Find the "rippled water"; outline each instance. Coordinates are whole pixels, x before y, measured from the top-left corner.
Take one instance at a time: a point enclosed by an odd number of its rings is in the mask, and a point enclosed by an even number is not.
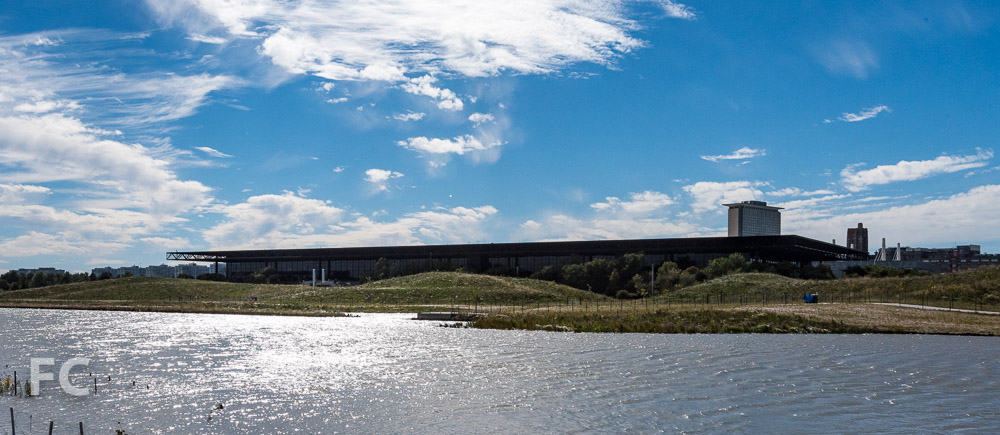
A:
[[[17,369],[20,380],[26,377],[30,357],[91,358],[91,366],[74,372],[74,384],[92,386],[91,371],[98,380],[98,394],[78,398],[59,392],[57,382],[42,383],[43,396],[31,398],[0,397],[0,434],[10,429],[8,406],[15,409],[18,433],[27,433],[30,414],[33,433],[46,433],[48,420],[56,421],[56,433],[75,433],[81,420],[89,433],[108,433],[119,427],[130,433],[389,433],[441,431],[446,433],[621,432],[880,432],[921,433],[954,430],[993,432],[1000,430],[1000,338],[885,335],[691,335],[595,334],[471,330],[439,327],[439,323],[411,321],[412,315],[363,315],[359,318],[318,318],[0,309],[0,375]],[[222,411],[211,411],[218,402],[225,405]]]

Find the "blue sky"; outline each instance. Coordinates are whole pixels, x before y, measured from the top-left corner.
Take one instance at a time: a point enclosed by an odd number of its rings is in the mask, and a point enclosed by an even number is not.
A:
[[[987,253],[1000,251],[1000,144],[998,2],[763,2],[755,3],[643,1],[376,1],[178,0],[116,1],[17,2],[0,10],[0,269],[54,266],[76,271],[107,265],[160,264],[167,250],[241,249],[708,236],[725,235],[725,202],[755,199],[783,207],[783,232],[844,244],[846,229],[864,221],[874,247],[883,236],[893,245],[936,247],[979,243]]]

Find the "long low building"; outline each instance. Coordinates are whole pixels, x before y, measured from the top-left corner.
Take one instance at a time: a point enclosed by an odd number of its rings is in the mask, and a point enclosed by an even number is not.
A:
[[[330,280],[357,281],[374,271],[379,259],[385,258],[391,267],[443,265],[478,272],[494,268],[506,268],[522,275],[533,273],[549,265],[561,265],[603,258],[613,258],[632,253],[644,253],[646,265],[657,265],[665,261],[683,261],[703,267],[713,259],[739,253],[754,261],[777,262],[787,261],[801,263],[867,259],[867,253],[829,243],[794,235],[761,236],[580,241],[372,247],[175,252],[167,252],[167,260],[206,262],[226,265],[225,274],[229,280],[241,280],[253,273],[269,267],[288,279],[310,280],[314,271],[322,271]]]

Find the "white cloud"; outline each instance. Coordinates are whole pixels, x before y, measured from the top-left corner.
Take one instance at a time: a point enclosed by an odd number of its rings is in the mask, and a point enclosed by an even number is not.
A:
[[[416,113],[412,112],[411,110],[406,113],[399,113],[394,115],[393,118],[397,120],[405,122],[414,121],[418,121],[424,118],[424,116],[427,114],[422,112]]]
[[[772,197],[799,196],[805,196],[828,195],[834,194],[833,190],[823,189],[812,191],[805,191],[799,188],[791,187],[772,191],[766,193],[767,196]]]
[[[50,189],[44,186],[15,184],[4,184],[0,183],[0,205],[5,204],[21,204],[33,198],[43,197],[52,193]]]
[[[866,170],[855,170],[862,164],[848,166],[840,172],[842,182],[845,188],[853,192],[865,190],[874,185],[879,185],[899,181],[910,181],[924,178],[939,174],[950,173],[986,166],[993,155],[992,150],[979,150],[978,154],[963,156],[953,156],[943,155],[932,160],[916,161],[901,161],[893,165],[880,165],[875,168]]]
[[[816,50],[816,55],[821,65],[829,72],[835,74],[852,76],[858,79],[864,79],[868,77],[869,73],[879,67],[879,60],[876,54],[866,42],[855,40],[841,40],[832,42]]]
[[[862,121],[876,117],[880,112],[891,112],[890,107],[883,105],[876,106],[864,109],[858,113],[844,113],[837,119],[846,122],[857,122]]]
[[[42,255],[89,255],[95,252],[113,252],[124,248],[128,245],[120,243],[91,240],[68,239],[65,235],[56,235],[33,231],[12,239],[0,241],[0,250],[6,257],[30,257]]]
[[[755,149],[747,147],[743,147],[729,154],[723,155],[701,155],[702,159],[714,162],[718,162],[722,160],[748,160],[757,157],[766,155],[766,151],[763,149]]]
[[[389,181],[392,179],[400,178],[404,176],[404,174],[394,171],[372,168],[374,169],[369,169],[364,173],[366,174],[365,181],[371,183],[376,192],[380,192],[390,190]]]
[[[494,122],[495,118],[492,114],[482,113],[476,113],[472,114],[468,117],[469,121],[473,122],[476,127],[486,122]]]
[[[213,157],[222,158],[229,158],[234,156],[226,154],[212,148],[208,147],[196,147],[194,148],[205,153]]]
[[[629,201],[623,201],[616,197],[607,197],[605,202],[594,203],[590,205],[591,208],[598,211],[622,212],[629,214],[643,215],[663,208],[674,203],[671,196],[658,192],[648,190],[640,193],[631,193]]]
[[[198,182],[180,180],[168,168],[168,162],[151,156],[153,150],[139,145],[128,145],[96,136],[88,127],[78,120],[55,114],[40,116],[14,116],[0,117],[0,163],[20,169],[0,172],[0,182],[33,183],[72,181],[90,185],[95,195],[114,199],[118,207],[137,207],[158,214],[173,215],[207,203],[209,188]]]
[[[724,211],[722,204],[751,200],[761,197],[763,193],[759,188],[766,186],[766,183],[753,181],[713,182],[702,181],[682,187],[693,197],[692,208],[694,212],[699,213],[709,211]]]
[[[74,101],[64,100],[52,101],[43,100],[39,101],[33,101],[19,104],[13,107],[14,112],[41,113],[45,113],[60,110],[72,110],[79,109],[80,105]]]
[[[337,98],[329,99],[325,100],[326,103],[335,104],[343,103],[344,102],[348,101],[348,98],[344,97],[341,97]]]
[[[415,137],[409,138],[405,141],[398,141],[396,145],[413,150],[433,154],[454,154],[461,155],[475,151],[481,151],[500,146],[499,142],[484,144],[474,136],[469,135],[465,135],[450,139]]]
[[[783,213],[782,227],[784,233],[797,234],[822,240],[843,240],[847,228],[854,227],[861,221],[870,231],[870,247],[874,249],[877,241],[884,236],[891,243],[899,242],[906,246],[939,247],[967,243],[980,243],[997,241],[996,228],[1000,227],[1000,185],[984,185],[947,197],[916,204],[895,206],[878,210],[848,214],[837,213],[817,218],[809,209],[800,214],[796,209]]]
[[[169,238],[161,237],[145,237],[140,239],[140,241],[153,245],[160,249],[183,249],[189,247],[191,244],[188,239],[180,237]]]
[[[338,166],[331,170],[335,173],[339,173],[343,172],[346,168],[343,166]]]
[[[660,2],[660,4],[669,17],[689,20],[693,20],[697,18],[697,16],[694,10],[688,6],[668,0]]]
[[[13,102],[13,111],[38,114],[72,110],[78,111],[90,121],[99,121],[103,125],[114,125],[133,131],[149,129],[158,124],[190,116],[209,101],[208,95],[219,90],[240,86],[242,81],[230,76],[206,74],[182,75],[170,72],[150,71],[126,74],[89,59],[95,56],[105,58],[119,55],[141,61],[143,53],[131,45],[145,36],[90,29],[66,29],[58,31],[39,32],[33,34],[0,37],[0,102]],[[42,38],[57,33],[64,43],[57,45],[24,45],[25,38]]]
[[[689,222],[665,217],[650,218],[620,217],[602,217],[578,218],[562,214],[555,214],[538,220],[530,220],[523,222],[515,236],[518,240],[543,241],[600,240],[630,239],[662,237],[693,237],[704,233],[705,229]]]
[[[224,38],[220,37],[197,34],[192,34],[187,37],[187,39],[198,42],[217,45],[224,44],[228,41]]]
[[[436,82],[437,78],[428,74],[421,77],[410,79],[408,83],[404,83],[401,87],[406,92],[417,95],[424,95],[439,100],[437,107],[443,110],[456,111],[462,110],[464,106],[463,102],[457,96],[452,90],[435,87],[432,83]]]
[[[277,0],[229,1],[195,0],[146,0],[163,25],[179,24],[193,34],[204,34],[219,30],[240,38],[260,41],[259,52],[279,67],[292,74],[308,74],[332,80],[371,80],[404,83],[411,78],[433,74],[455,74],[468,77],[493,76],[505,71],[522,74],[552,73],[567,65],[582,62],[610,65],[621,55],[642,46],[644,42],[628,35],[641,27],[629,17],[631,3],[619,0],[596,2],[568,2],[557,0],[484,1],[465,4],[454,2],[427,2],[415,0],[358,2],[354,1],[290,2]],[[662,0],[657,2],[669,17],[693,20],[695,12],[683,4]],[[461,110],[459,98],[440,98],[445,110]]]
[[[286,192],[282,195],[266,195],[249,198],[246,203],[221,207],[216,210],[225,215],[226,221],[204,232],[204,237],[214,249],[333,247],[395,245],[415,245],[427,243],[455,243],[482,240],[485,236],[481,224],[498,212],[493,206],[440,208],[407,214],[394,221],[380,222],[366,216],[343,221],[344,211],[319,200],[302,198]]]

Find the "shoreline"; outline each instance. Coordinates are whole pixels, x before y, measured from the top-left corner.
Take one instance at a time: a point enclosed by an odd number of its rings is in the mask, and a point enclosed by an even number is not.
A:
[[[748,333],[787,334],[906,334],[962,336],[1000,336],[1000,317],[994,314],[922,309],[918,307],[902,307],[875,303],[865,304],[779,304],[767,306],[683,306],[643,308],[636,306],[621,309],[610,306],[598,310],[576,311],[562,307],[542,306],[520,311],[510,306],[507,312],[475,312],[471,306],[454,306],[456,312],[475,313],[481,318],[456,325],[463,327],[483,329],[532,330],[575,332],[693,334],[697,333],[720,334]],[[35,301],[11,302],[0,302],[0,308],[202,314],[217,314],[310,317],[349,317],[355,312],[388,313],[417,313],[429,309],[428,305],[395,305],[396,310],[380,310],[375,306],[356,305],[354,310],[334,310],[299,309],[264,306],[254,309],[247,307],[218,307],[154,305],[56,304]]]

